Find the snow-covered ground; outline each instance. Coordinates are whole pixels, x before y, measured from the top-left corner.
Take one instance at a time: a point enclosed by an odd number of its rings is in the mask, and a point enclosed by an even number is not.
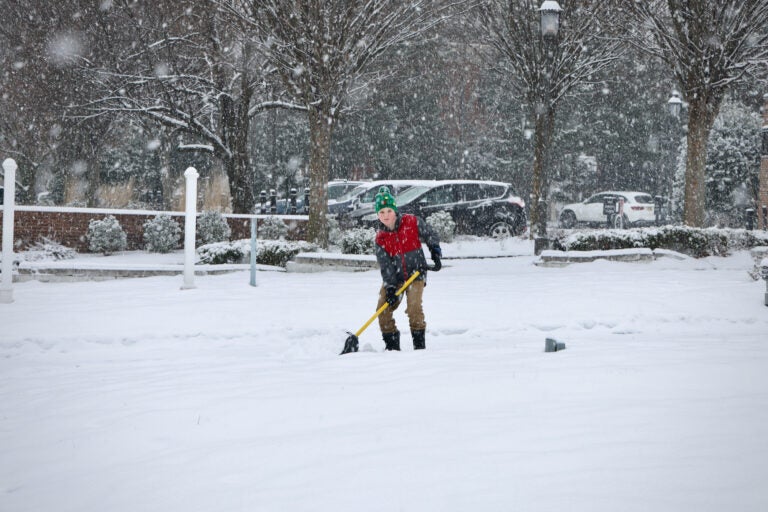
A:
[[[258,287],[250,287],[248,271],[195,278],[196,289],[181,290],[182,276],[71,283],[24,282],[14,285],[14,303],[0,305],[0,510],[9,512],[412,511],[722,511],[759,512],[768,510],[768,370],[768,309],[763,304],[766,283],[749,278],[752,261],[746,252],[723,258],[679,261],[665,258],[651,263],[592,262],[554,269],[535,266],[529,241],[445,243],[445,256],[519,256],[487,259],[449,259],[441,272],[430,274],[424,298],[428,324],[426,351],[413,352],[404,312],[397,311],[405,349],[399,353],[385,352],[375,323],[361,337],[362,352],[339,356],[347,331],[356,331],[374,311],[379,272],[258,273]],[[546,336],[567,344],[564,352],[544,353]],[[112,260],[145,261],[151,254],[111,255]]]

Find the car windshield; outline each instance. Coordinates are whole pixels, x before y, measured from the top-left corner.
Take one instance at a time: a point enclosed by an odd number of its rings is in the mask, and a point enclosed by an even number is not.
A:
[[[653,197],[647,194],[638,194],[634,196],[636,202],[642,204],[653,204],[654,202]]]
[[[397,198],[397,205],[403,205],[409,203],[433,187],[425,186],[413,186],[399,195]]]
[[[374,202],[376,195],[381,187],[382,186],[375,186],[366,191],[360,198],[360,203],[370,203]]]
[[[332,199],[336,200],[343,196],[346,192],[355,187],[355,185],[350,183],[336,184],[331,183],[328,187],[327,193],[328,199]]]
[[[359,185],[346,193],[337,198],[337,202],[341,202],[348,201],[356,197],[360,194],[366,191],[371,185]]]

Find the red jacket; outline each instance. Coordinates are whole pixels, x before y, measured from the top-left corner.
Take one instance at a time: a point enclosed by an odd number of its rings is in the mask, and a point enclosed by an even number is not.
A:
[[[439,238],[427,223],[420,218],[410,214],[404,214],[398,217],[393,230],[389,230],[382,223],[376,235],[376,256],[379,263],[384,284],[388,286],[401,286],[415,270],[419,270],[422,275],[419,279],[426,275],[427,263],[422,247],[422,243],[426,243],[429,248],[439,247]]]

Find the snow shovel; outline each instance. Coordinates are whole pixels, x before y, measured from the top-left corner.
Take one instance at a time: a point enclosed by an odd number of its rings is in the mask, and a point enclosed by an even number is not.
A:
[[[390,305],[385,302],[365,324],[354,334],[350,333],[347,339],[346,339],[344,347],[340,355],[346,354],[352,352],[357,352],[359,347],[359,342],[358,338],[367,327]],[[416,278],[421,274],[418,270],[397,290],[396,295],[400,296]]]

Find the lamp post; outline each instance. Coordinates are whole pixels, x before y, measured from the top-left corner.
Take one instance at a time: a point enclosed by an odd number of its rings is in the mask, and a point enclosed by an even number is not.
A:
[[[557,1],[551,0],[545,0],[539,9],[541,17],[541,30],[543,38],[556,38],[559,31],[559,20],[562,10]]]
[[[680,140],[680,117],[683,107],[683,102],[679,92],[673,89],[669,98],[666,103],[666,108],[669,115],[669,121],[667,121],[667,133],[670,140],[667,144],[661,146],[670,148],[665,151],[662,162],[659,185],[655,188],[655,194],[656,223],[659,224],[666,222],[669,199],[673,185]]]
[[[673,89],[669,98],[666,103],[666,107],[671,119],[669,131],[672,141],[668,175],[663,176],[662,193],[663,191],[665,209],[663,217],[669,215],[670,197],[674,196],[674,183],[679,155],[682,134],[687,130],[687,122],[681,118],[684,109],[686,105],[682,99],[680,94],[677,90]],[[666,218],[660,218],[660,222],[666,222]],[[657,208],[660,201],[657,195]]]
[[[554,125],[554,112],[553,97],[551,89],[551,77],[554,66],[554,48],[559,33],[561,8],[557,1],[551,0],[545,0],[539,9],[542,44],[541,79],[534,103],[535,134],[534,143],[534,154],[531,207],[531,235],[535,241],[534,251],[537,255],[544,248],[549,246],[546,237],[548,181],[547,174],[549,147],[552,137]]]
[[[676,90],[672,90],[671,96],[667,102],[667,107],[671,115],[677,119],[678,119],[682,109],[682,100],[680,97],[680,93]]]

